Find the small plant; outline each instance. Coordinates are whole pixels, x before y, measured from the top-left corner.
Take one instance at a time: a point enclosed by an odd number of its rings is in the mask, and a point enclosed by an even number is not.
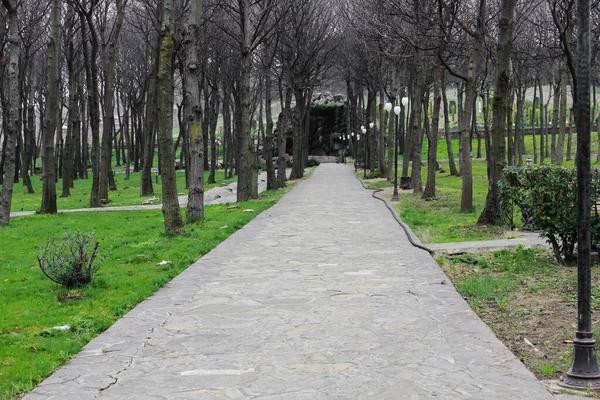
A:
[[[97,272],[101,263],[97,261],[99,243],[95,238],[94,233],[88,233],[76,232],[73,234],[67,232],[63,240],[49,239],[46,243],[41,253],[38,258],[40,268],[45,275],[51,280],[70,289],[84,286],[90,283]]]
[[[317,159],[311,158],[309,158],[307,165],[307,167],[315,167],[319,165],[320,165],[320,163]]]
[[[548,364],[538,365],[534,365],[533,368],[534,369],[541,374],[550,377],[554,377],[558,371],[558,367],[554,363],[550,363]]]

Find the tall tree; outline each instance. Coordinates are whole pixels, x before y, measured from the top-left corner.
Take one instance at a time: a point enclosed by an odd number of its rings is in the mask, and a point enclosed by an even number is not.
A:
[[[43,139],[43,164],[42,177],[43,183],[41,208],[39,213],[46,214],[57,214],[55,151],[54,137],[58,134],[63,134],[56,131],[61,127],[57,125],[57,115],[59,115],[60,105],[59,97],[60,95],[60,38],[62,29],[61,20],[61,16],[62,0],[52,0],[51,21],[51,29],[48,42],[48,64],[47,75],[48,85],[47,98],[44,116]]]
[[[162,13],[162,20],[160,34],[160,50],[158,62],[158,71],[157,80],[158,96],[157,100],[158,110],[158,133],[159,155],[162,194],[162,209],[164,220],[165,232],[173,234],[180,234],[184,232],[184,223],[182,217],[178,198],[175,165],[175,154],[173,142],[173,116],[174,94],[173,78],[174,68],[174,32],[175,28],[173,0],[163,0],[161,5]]]
[[[505,137],[508,94],[510,89],[510,70],[514,25],[514,19],[516,0],[502,0],[500,16],[498,24],[499,38],[497,52],[496,81],[496,87],[493,100],[493,109],[491,133],[491,151],[488,155],[488,192],[484,208],[478,220],[478,224],[483,225],[487,224],[498,225],[504,222],[500,202],[499,184],[506,159],[506,150]]]
[[[17,10],[15,1],[11,0],[1,0],[7,12],[9,28],[9,36],[8,40],[10,45],[9,51],[8,70],[9,92],[8,90],[9,112],[9,120],[7,124],[8,129],[5,134],[6,136],[6,152],[4,177],[2,185],[2,192],[0,196],[0,227],[9,224],[10,218],[10,211],[12,200],[12,194],[15,177],[16,163],[16,147],[18,132],[20,125],[19,100],[19,67],[20,49],[21,43],[19,35]]]
[[[199,33],[203,4],[203,0],[190,2],[190,9],[187,15],[186,28],[184,32],[184,42],[186,46],[186,73],[185,80],[186,100],[184,112],[190,138],[190,158],[188,202],[186,215],[188,222],[195,222],[204,219],[204,152],[201,127],[202,115],[200,101],[200,83],[199,79],[200,67],[198,60],[198,56],[200,49],[200,37]]]

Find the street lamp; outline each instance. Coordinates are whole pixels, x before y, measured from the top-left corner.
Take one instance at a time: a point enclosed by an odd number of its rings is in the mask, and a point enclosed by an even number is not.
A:
[[[367,175],[366,168],[367,170],[366,155],[366,150],[367,138],[366,134],[367,130],[364,126],[361,126],[361,130],[363,134],[365,144],[364,142],[363,147],[363,162],[364,172],[363,179],[367,179]]]
[[[399,116],[401,112],[401,107],[398,105],[394,107],[394,113],[396,116],[396,124],[394,144],[394,158],[395,162],[394,167],[394,190],[393,195],[391,201],[399,201],[398,190],[398,142]]]
[[[402,129],[401,133],[403,138],[403,142],[404,144],[405,136],[406,136],[405,131],[405,110],[409,103],[409,101],[408,97],[403,97],[401,100],[402,107],[401,108],[401,116],[400,120],[402,123]],[[401,179],[401,187],[404,188],[408,188],[409,186],[409,182],[410,178],[407,176],[402,176]],[[407,156],[405,147],[403,146],[403,155],[406,159]],[[409,158],[411,156],[409,155],[408,155]]]
[[[359,135],[358,137],[357,135],[357,139],[356,146],[352,146],[354,147],[354,160],[355,174],[357,171],[357,154],[356,149],[358,146]],[[351,132],[351,136],[354,137],[355,135],[355,133],[353,132]]]

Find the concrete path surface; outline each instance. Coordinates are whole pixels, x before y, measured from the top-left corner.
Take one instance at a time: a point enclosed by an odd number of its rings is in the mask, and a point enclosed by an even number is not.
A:
[[[317,168],[310,179],[301,182],[275,206],[260,215],[89,344],[81,353],[27,395],[24,399],[232,399],[283,400],[362,399],[554,399],[552,395],[479,320],[427,252],[412,247],[384,204],[372,197],[353,176],[351,167],[328,163]]]
[[[494,251],[509,248],[514,248],[521,245],[527,248],[537,247],[541,247],[549,249],[551,248],[546,239],[540,236],[540,233],[534,232],[518,232],[513,239],[503,239],[482,241],[466,242],[445,243],[439,244],[426,244],[427,247],[439,254],[469,253],[473,253],[485,251]]]

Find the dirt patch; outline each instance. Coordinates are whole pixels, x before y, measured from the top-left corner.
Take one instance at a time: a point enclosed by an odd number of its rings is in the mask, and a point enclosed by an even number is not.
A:
[[[576,298],[577,294],[577,271],[575,267],[556,266],[545,271],[537,271],[533,273],[515,273],[496,270],[497,265],[487,264],[478,262],[477,266],[466,263],[453,264],[445,262],[442,267],[458,288],[461,282],[478,277],[484,276],[514,280],[519,284],[504,297],[489,301],[477,302],[465,296],[474,310],[493,332],[524,364],[541,381],[557,381],[570,366],[572,355],[572,341],[575,335],[577,316]],[[600,311],[594,311],[592,316],[596,340],[599,341]],[[598,285],[593,285],[593,308],[599,310]],[[598,282],[600,275],[598,267],[593,269],[593,282]],[[547,253],[540,258],[532,259],[532,263],[550,257]],[[595,393],[593,398],[600,398],[600,394]],[[474,259],[484,259],[474,254]],[[485,256],[488,262],[494,258]]]

